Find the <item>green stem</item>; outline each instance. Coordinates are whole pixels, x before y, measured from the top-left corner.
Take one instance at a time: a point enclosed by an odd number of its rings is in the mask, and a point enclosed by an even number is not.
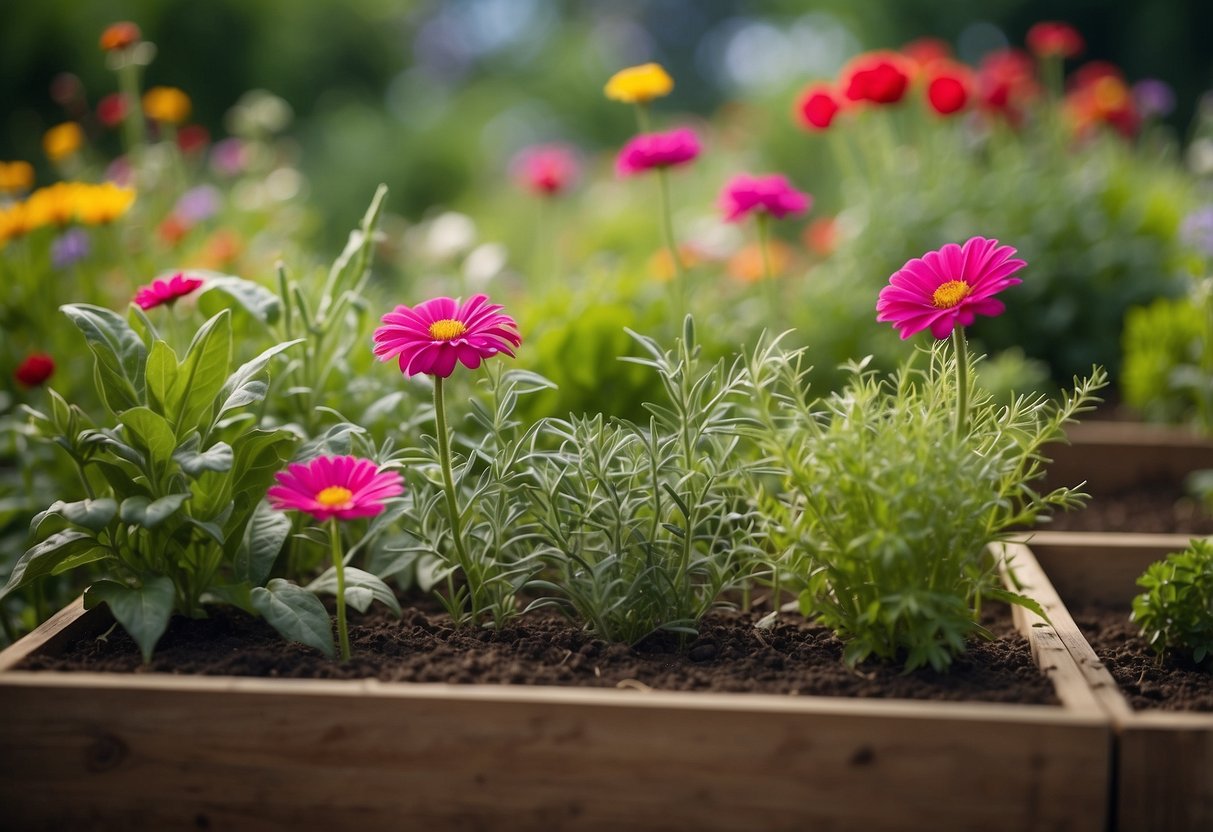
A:
[[[659,187],[659,209],[661,214],[663,235],[672,261],[674,275],[673,280],[675,287],[676,314],[681,315],[687,311],[686,303],[685,271],[677,247],[672,218],[671,200],[669,190],[668,173],[665,167],[658,167],[657,172]]]
[[[340,541],[340,534],[336,517],[332,517],[329,522],[333,565],[335,570],[337,591],[336,598],[337,624],[342,662],[348,661],[350,657],[350,647],[346,615],[344,565]]]
[[[756,215],[756,221],[758,232],[758,237],[763,269],[763,280],[770,304],[772,318],[777,320],[780,316],[779,294],[775,283],[775,277],[771,262],[769,247],[770,229],[770,215],[764,211],[759,211]]]
[[[145,135],[144,118],[139,88],[139,66],[127,57],[117,72],[120,92],[127,106],[127,110],[123,122],[123,135],[127,153],[130,155],[136,183],[140,181],[139,170]]]
[[[649,132],[650,128],[650,121],[647,103],[639,102],[635,104],[635,110],[639,132],[644,133]]]
[[[434,376],[434,404],[437,440],[448,514],[459,567],[464,573],[465,579],[470,580],[469,568],[471,563],[464,546],[459,509],[456,496],[451,455],[443,392],[443,377]],[[469,585],[469,599],[472,603],[472,613],[476,613],[476,608],[474,587]]]
[[[952,339],[956,362],[957,374],[956,380],[957,388],[956,435],[958,442],[964,438],[967,426],[968,412],[968,359],[966,338],[962,327],[956,326],[953,330]]]

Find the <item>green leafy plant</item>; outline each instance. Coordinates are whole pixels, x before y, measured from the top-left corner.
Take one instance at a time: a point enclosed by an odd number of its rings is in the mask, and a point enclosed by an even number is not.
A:
[[[1169,652],[1186,656],[1198,664],[1206,662],[1213,653],[1213,541],[1206,539],[1193,539],[1184,551],[1169,554],[1164,560],[1151,564],[1136,583],[1145,591],[1133,598],[1131,618],[1140,627],[1142,636],[1159,657]]]
[[[1150,421],[1193,424],[1206,432],[1213,431],[1213,340],[1210,323],[1213,306],[1209,281],[1205,281],[1189,296],[1173,299],[1161,298],[1146,306],[1133,308],[1127,314],[1122,338],[1124,367],[1121,383],[1125,401]]]
[[[755,521],[739,485],[745,458],[739,451],[737,400],[746,390],[745,370],[738,364],[700,367],[692,318],[686,317],[682,339],[668,352],[651,339],[633,334],[648,357],[625,359],[654,370],[666,391],[666,402],[645,404],[651,415],[647,425],[595,415],[543,421],[539,436],[559,442],[555,450],[535,451],[527,494],[540,527],[548,573],[529,587],[547,594],[534,606],[553,605],[566,609],[606,640],[634,643],[659,630],[693,634],[701,618],[718,603],[722,590],[738,581],[738,569],[755,547]]]
[[[278,343],[235,369],[230,310],[221,311],[203,324],[180,360],[147,317],[132,305],[131,314],[143,336],[120,314],[100,307],[70,304],[62,309],[82,333],[94,357],[96,390],[108,412],[107,424],[95,426],[84,412],[51,391],[49,413],[26,408],[38,435],[62,449],[76,469],[85,499],[55,502],[34,518],[31,530],[35,541],[16,565],[0,598],[39,579],[93,563],[109,577],[92,583],[85,595],[86,606],[105,602],[148,660],[172,613],[201,617],[204,599],[217,598],[250,608],[250,589],[263,583],[289,530],[289,520],[257,510],[274,473],[289,459],[298,439],[289,431],[261,429],[248,411],[265,397],[264,370],[295,342]]]
[[[956,358],[943,341],[926,354],[927,367],[915,367],[913,357],[891,376],[882,377],[862,362],[847,366],[852,381],[842,390],[817,402],[809,396],[802,353],[766,344],[750,356],[756,436],[781,476],[777,499],[763,501],[775,557],[800,593],[801,611],[831,628],[847,642],[843,658],[852,665],[872,656],[903,661],[907,670],[926,665],[944,670],[972,635],[988,635],[979,622],[983,600],[1002,600],[1040,611],[1033,600],[1002,588],[998,578],[1000,564],[987,548],[1014,528],[1031,525],[1050,510],[1078,505],[1083,495],[1068,487],[1041,494],[1032,487],[1044,471],[1043,444],[1063,438],[1062,426],[1095,401],[1093,394],[1106,380],[1099,369],[1056,404],[1039,395],[1017,397],[1000,407],[982,390],[971,391],[967,420],[956,432]]]

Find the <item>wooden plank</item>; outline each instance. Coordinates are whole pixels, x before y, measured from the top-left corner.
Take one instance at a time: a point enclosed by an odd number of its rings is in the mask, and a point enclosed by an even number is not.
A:
[[[0,721],[0,757],[13,776],[0,779],[0,801],[6,820],[21,828],[172,828],[186,826],[277,828],[287,824],[426,824],[440,828],[735,829],[757,822],[772,828],[892,829],[989,828],[1102,829],[1106,819],[1110,734],[1105,718],[1093,711],[1039,706],[476,686],[404,685],[364,681],[283,680],[159,675],[20,673],[0,673],[0,712],[20,717]],[[77,608],[45,626],[35,640],[50,645],[57,634],[105,617]]]
[[[1134,712],[1085,640],[1080,643],[1067,641],[1067,646],[1115,723],[1117,734],[1116,774],[1114,786],[1117,830],[1159,830],[1163,832],[1207,832],[1213,828],[1213,713]],[[1187,536],[1056,533],[1035,533],[1029,545],[1065,600],[1075,605],[1095,603],[1123,609],[1127,615],[1130,600],[1137,590],[1134,582],[1148,564],[1187,545]]]
[[[944,707],[786,698],[487,690],[333,682],[306,685],[310,693],[258,679],[215,692],[189,689],[189,680],[121,678],[102,687],[62,686],[45,674],[17,674],[0,687],[0,709],[22,717],[0,723],[0,755],[11,773],[0,781],[0,801],[9,820],[21,828],[60,828],[106,819],[110,828],[278,828],[287,824],[502,829],[866,829],[1101,829],[1105,820],[1106,776],[1110,758],[1108,734],[1100,720],[1065,718],[1059,708]]]
[[[1052,444],[1045,447],[1044,454],[1051,459],[1046,480],[1048,487],[1087,483],[1087,490],[1094,497],[1123,489],[1141,482],[1162,481],[1180,482],[1191,471],[1213,467],[1213,442],[1187,429],[1127,422],[1097,422],[1091,421],[1067,427],[1068,444]]]
[[[8,671],[36,651],[53,653],[72,642],[101,632],[112,623],[112,619],[103,611],[96,615],[84,616],[83,596],[80,596],[26,636],[0,652],[0,672]]]
[[[1184,550],[1191,536],[1092,532],[1058,532],[1038,531],[1023,535],[1017,539],[1028,544],[1053,585],[1063,598],[1081,602],[1109,606],[1128,606],[1138,591],[1136,581],[1149,565],[1171,552]]]

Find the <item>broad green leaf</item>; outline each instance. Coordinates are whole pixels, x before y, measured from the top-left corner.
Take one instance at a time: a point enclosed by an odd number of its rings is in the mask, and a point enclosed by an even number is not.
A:
[[[291,530],[291,519],[284,513],[273,509],[268,502],[262,500],[258,504],[246,528],[244,538],[235,555],[234,570],[237,577],[258,586],[265,581]]]
[[[218,396],[221,404],[215,418],[217,420],[230,411],[261,400],[265,395],[268,386],[257,377],[274,356],[293,346],[303,342],[303,338],[275,345],[244,364],[227,378]]]
[[[147,350],[143,342],[122,316],[110,310],[86,304],[69,304],[60,308],[83,334],[96,359],[96,379],[99,391],[112,411],[119,412],[142,404],[145,386],[144,374]]]
[[[119,415],[119,420],[126,428],[127,437],[136,448],[145,452],[154,470],[158,484],[169,471],[177,443],[173,430],[167,420],[147,407],[140,406],[128,410]]]
[[[176,452],[174,457],[185,473],[192,477],[196,477],[205,471],[209,471],[221,473],[230,470],[234,461],[234,454],[231,446],[224,442],[218,442],[204,452],[183,449]]]
[[[6,585],[0,591],[0,600],[13,591],[41,577],[51,574],[57,565],[67,559],[89,551],[100,546],[91,534],[73,530],[67,530],[55,534],[26,551],[13,568]]]
[[[252,602],[250,584],[243,583],[227,584],[210,587],[203,595],[203,602],[208,603],[221,603],[235,606],[252,614],[258,613]]]
[[[155,645],[166,629],[174,607],[175,593],[173,582],[166,576],[157,576],[144,581],[142,587],[134,588],[112,581],[100,581],[90,586],[85,592],[85,606],[91,608],[102,602],[106,603],[114,617],[139,645],[145,665],[150,661]]]
[[[230,544],[237,544],[242,539],[246,524],[274,480],[275,474],[283,469],[292,456],[298,439],[288,431],[265,431],[255,430],[244,433],[234,441],[235,462],[229,475],[232,479],[231,498],[234,504],[234,509],[225,526]]]
[[[315,595],[283,579],[275,578],[265,587],[256,587],[251,592],[251,603],[275,629],[287,640],[299,642],[317,649],[332,659],[335,655],[333,626],[328,613],[323,604]]]
[[[99,499],[70,502],[57,501],[34,517],[30,529],[36,536],[44,521],[51,517],[58,517],[74,525],[83,527],[95,532],[99,531],[111,521],[117,512],[117,503],[111,498],[99,498]]]
[[[51,571],[51,575],[60,575],[86,564],[110,558],[114,555],[111,550],[100,546],[97,546],[67,558],[57,564]]]
[[[150,529],[156,527],[178,510],[184,502],[193,496],[189,493],[169,495],[150,502],[147,497],[136,496],[128,498],[120,505],[120,517],[123,522],[134,524]]]
[[[158,340],[153,343],[146,365],[146,380],[150,407],[163,416],[167,416],[174,407],[171,397],[178,373],[178,362],[176,354],[165,341]]]
[[[204,297],[213,291],[217,290],[234,300],[244,309],[263,324],[273,324],[281,313],[281,301],[276,293],[254,282],[230,275],[215,275],[207,278],[204,290]],[[215,304],[206,304],[213,308]]]
[[[195,336],[178,370],[178,375],[171,394],[174,412],[169,417],[175,426],[177,435],[183,437],[199,427],[208,428],[211,422],[210,413],[229,373],[232,351],[231,312],[225,309],[204,323]]]
[[[348,604],[360,612],[366,612],[373,600],[377,600],[389,607],[397,616],[401,615],[401,609],[395,595],[385,582],[377,576],[353,567],[344,567],[345,597]],[[305,588],[315,593],[337,594],[336,570],[332,566]]]

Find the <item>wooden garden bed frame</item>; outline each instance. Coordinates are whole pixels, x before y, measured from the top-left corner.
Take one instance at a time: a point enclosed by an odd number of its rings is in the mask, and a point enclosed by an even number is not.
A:
[[[1129,611],[1131,598],[1139,591],[1134,582],[1150,563],[1187,546],[1188,536],[1175,535],[1040,532],[1030,537],[1030,544],[1057,595],[1049,598],[1038,592],[1033,595],[1040,601],[1115,727],[1117,755],[1113,790],[1115,829],[1203,832],[1213,829],[1213,714],[1155,711],[1134,711],[1084,637],[1071,637],[1078,629],[1065,605],[1095,604]]]
[[[1039,664],[1055,683],[1062,706],[949,703],[784,696],[326,681],[16,671],[11,668],[34,651],[52,651],[110,626],[104,609],[85,613],[79,601],[0,655],[0,826],[19,828],[279,828],[287,824],[417,828],[558,829],[863,829],[1103,830],[1109,821],[1112,733],[1106,710],[1066,646],[1076,635],[1022,613],[1015,617]],[[1015,547],[1015,569],[1034,594],[1043,575],[1027,548]]]

